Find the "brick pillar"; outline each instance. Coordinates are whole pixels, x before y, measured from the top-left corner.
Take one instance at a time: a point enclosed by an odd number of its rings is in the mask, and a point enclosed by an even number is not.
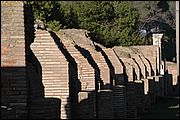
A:
[[[144,82],[141,80],[135,80],[136,95],[137,107],[137,112],[138,116],[142,114],[143,114],[144,110]]]
[[[150,63],[147,58],[143,57],[145,56],[140,55],[140,57],[145,65],[146,67],[146,71],[147,69],[146,74],[147,75],[146,78],[149,76],[152,76],[152,69]]]
[[[96,118],[96,94],[95,89],[97,89],[97,83],[100,77],[99,70],[96,63],[92,57],[90,52],[87,49],[86,51],[87,46],[82,45],[84,46],[81,47],[77,45],[81,45],[80,43],[75,40],[79,40],[81,38],[76,38],[79,32],[81,32],[81,30],[74,30],[76,31],[74,35],[72,37],[71,34],[74,31],[72,30],[70,34],[66,29],[63,33],[63,31],[58,32],[57,34],[64,46],[74,59],[77,63],[77,66],[78,78],[80,82],[80,87],[81,87],[78,92],[78,100],[76,106],[75,104],[74,118],[76,119],[87,118],[91,119],[92,118]]]
[[[98,91],[98,119],[113,119],[113,101],[112,97],[113,99],[113,94],[112,90],[108,89],[105,89]]]
[[[117,85],[113,86],[113,107],[114,115],[114,119],[126,119],[127,112],[126,97],[126,87],[123,85]]]
[[[69,57],[66,49],[63,49],[63,44],[61,44],[56,38],[56,43],[51,35],[48,31],[38,30],[36,30],[35,38],[34,43],[32,43],[30,47],[31,47],[32,51],[37,58],[42,67],[42,82],[44,86],[44,97],[47,98],[59,98],[61,101],[61,109],[60,114],[61,119],[70,119],[71,117],[71,100],[69,87],[70,83],[74,81],[73,78],[74,76],[73,75],[75,72],[72,64],[69,60],[74,58]],[[74,62],[74,68],[76,66]],[[72,76],[73,76],[73,77],[69,77]]]
[[[162,54],[161,50],[162,52],[161,47],[161,39],[163,35],[163,34],[158,33],[154,33],[152,38],[153,40],[153,45],[158,45],[157,52],[157,64],[158,74],[159,76],[162,66],[161,68],[162,64],[161,61],[162,63]]]
[[[125,66],[125,68],[128,80],[127,78],[128,83],[129,82],[131,82],[135,80],[135,68],[132,62],[133,62],[131,58],[120,58],[123,63]],[[136,75],[138,75],[139,72],[137,72],[138,69],[136,69]]]
[[[114,75],[113,80],[114,78],[114,84],[112,85],[117,85],[124,84],[125,80],[124,81],[125,77],[124,79],[124,73],[123,69],[124,67],[120,61],[119,60],[115,53],[112,49],[108,48],[102,50],[105,52],[109,59],[111,63],[114,68]]]
[[[158,53],[157,51],[159,47],[156,45],[150,45],[146,46],[133,46],[133,48],[138,48],[139,52],[140,50],[143,55],[149,62],[152,68],[152,76],[154,76],[158,75],[157,59]]]
[[[27,94],[28,96],[27,89],[26,67],[25,54],[25,42],[24,21],[24,5],[22,1],[1,1],[1,54],[1,106],[3,106],[3,108],[1,108],[1,118],[4,119],[26,119],[27,117]]]
[[[148,79],[142,79],[142,80],[144,84],[144,107],[146,111],[150,106],[150,101],[151,103],[150,98],[151,100],[150,96],[149,91],[150,93],[150,84]]]
[[[139,56],[138,54],[133,54],[133,56],[132,57],[135,62],[135,64],[136,62],[139,67],[141,72],[140,75],[141,73],[140,78],[139,80],[145,78],[146,78],[147,74],[146,76],[146,68],[143,62]]]
[[[127,119],[137,119],[137,108],[136,93],[136,87],[134,82],[128,82],[126,85],[126,96],[127,102],[126,100],[127,108]]]
[[[86,47],[86,48],[90,53],[92,56],[92,57],[97,65],[100,71],[100,77],[103,82],[104,86],[104,88],[110,88],[112,85],[112,81],[110,79],[110,71],[105,59],[101,53],[96,51],[93,49],[89,47]]]

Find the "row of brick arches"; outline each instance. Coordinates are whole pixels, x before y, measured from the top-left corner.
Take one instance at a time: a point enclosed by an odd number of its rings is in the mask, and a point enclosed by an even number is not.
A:
[[[2,39],[1,46],[2,50],[1,73],[1,110],[2,114],[1,118],[7,119],[8,118],[55,119],[82,119],[86,118],[91,119],[114,119],[138,118],[151,107],[152,104],[156,103],[158,97],[167,95],[171,93],[173,85],[177,84],[176,79],[171,79],[168,74],[160,75],[159,70],[159,64],[157,60],[159,56],[159,47],[154,45],[144,46],[136,46],[126,47],[116,46],[112,48],[106,48],[99,44],[92,41],[88,36],[88,31],[80,29],[71,29],[61,30],[58,32],[47,31],[47,30],[34,29],[34,20],[31,9],[21,1],[3,1],[1,6],[2,26],[1,31]]]

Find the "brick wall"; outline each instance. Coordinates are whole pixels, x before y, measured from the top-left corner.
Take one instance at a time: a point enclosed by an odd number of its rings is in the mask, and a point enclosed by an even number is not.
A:
[[[42,82],[44,86],[44,94],[46,98],[57,98],[61,99],[61,118],[63,119],[72,117],[70,112],[71,106],[70,107],[71,100],[69,90],[69,83],[71,83],[72,77],[70,80],[70,71],[73,70],[73,69],[69,62],[67,61],[72,58],[66,58],[66,57],[63,53],[58,47],[62,47],[60,48],[64,47],[60,45],[59,46],[55,43],[49,32],[40,30],[36,30],[34,43],[31,44],[31,48],[33,52],[39,61],[42,67]]]
[[[127,104],[126,91],[127,93],[126,88],[126,86],[124,85],[116,85],[114,86],[113,87],[113,104],[112,102],[113,106],[113,109],[114,119],[126,119],[127,117],[127,106],[126,102]]]
[[[157,94],[157,96],[164,96],[165,95],[165,91],[164,86],[165,88],[164,84],[165,86],[164,81],[164,76],[156,76],[154,77],[155,81],[155,90]]]
[[[165,66],[166,71],[165,78],[166,86],[165,84],[166,88],[166,92],[168,92],[165,94],[170,95],[178,95],[179,91],[178,93],[179,89],[179,82],[177,74],[177,64],[173,62],[166,61]]]
[[[97,64],[98,67],[100,71],[100,77],[105,87],[106,87],[106,84],[109,89],[111,85],[112,87],[112,82],[110,80],[110,71],[105,59],[101,53],[99,52],[98,52],[92,48],[88,47],[86,47],[86,48],[91,54],[94,60]]]
[[[1,44],[2,48],[1,55],[1,66],[5,66],[5,67],[9,66],[11,67],[16,66],[20,66],[24,67],[25,65],[25,43],[24,22],[23,3],[21,2],[1,1],[1,24],[2,24],[1,29]]]
[[[88,61],[75,46],[77,46],[76,44],[72,44],[69,37],[64,34],[58,33],[58,35],[60,39],[64,44],[65,47],[69,53],[70,53],[77,63],[78,71],[78,75],[77,75],[80,82],[80,88],[78,92],[78,102],[75,106],[75,113],[78,113],[74,115],[74,118],[79,119],[84,117],[93,118],[94,118],[95,107],[88,107],[90,104],[90,102],[92,106],[94,106],[96,105],[96,101],[95,98],[96,98],[95,94],[93,94],[89,96],[88,94],[91,94],[92,91],[95,91],[95,70]],[[80,102],[85,101],[87,102],[82,103]],[[95,97],[89,97],[92,96],[93,96]]]
[[[95,90],[98,90],[100,88],[99,84],[102,80],[100,74],[100,70],[92,55],[89,51],[90,50],[88,50],[85,48],[78,45],[75,46],[75,48],[82,54],[80,55],[84,55],[82,56],[87,59],[88,63],[93,67],[95,74]],[[93,87],[94,89],[94,86]]]
[[[152,67],[150,63],[147,58],[146,58],[142,55],[139,56],[140,58],[143,62],[146,68],[146,74],[147,76],[145,78],[149,76],[152,76]]]
[[[78,79],[80,80],[81,84],[81,90],[95,90],[95,71],[93,67],[89,64],[87,59],[82,55],[80,51],[77,51],[79,50],[75,48],[76,44],[74,44],[70,43],[69,37],[64,34],[59,33],[57,34],[63,43],[69,53],[70,53],[77,63],[78,69]]]
[[[59,110],[60,112],[60,106],[61,102],[60,99],[56,98],[44,98],[40,99],[34,99],[31,103],[30,108],[29,106],[30,111],[29,112],[29,117],[27,118],[32,119],[59,119],[60,117]]]
[[[24,7],[23,2],[19,1],[1,1],[1,118],[4,119],[26,119],[28,111],[27,110],[27,96],[28,98],[26,71],[25,50],[25,42],[24,21]]]
[[[96,101],[97,103],[96,98],[96,92],[94,91],[81,91],[83,92],[79,92],[78,95],[78,103],[79,103],[77,108],[76,109],[75,114],[77,115],[73,118],[78,119],[85,119],[83,118],[96,119],[97,117],[98,112],[97,110]]]
[[[140,115],[144,113],[144,82],[141,80],[135,80],[134,83],[135,81],[136,94],[136,98],[137,110],[137,114]]]
[[[164,96],[167,91],[172,87],[169,79],[172,79],[172,85],[177,85],[176,70],[174,66],[167,64],[166,66],[169,74],[172,74],[172,78],[159,75],[159,64],[158,62],[159,54],[157,46],[139,46],[123,47],[105,48],[97,44],[96,45],[87,37],[87,31],[74,29],[59,33],[49,32],[45,30],[34,30],[33,23],[34,19],[31,11],[24,6],[23,2],[13,2],[3,1],[1,7],[1,15],[2,21],[1,36],[2,34],[1,45],[2,50],[1,71],[1,110],[2,114],[1,118],[25,118],[29,117],[33,119],[35,118],[44,119],[56,119],[60,118],[64,119],[77,118],[135,118],[149,108],[151,104],[155,103],[156,96]]]
[[[142,73],[141,75],[141,69],[139,64],[132,58],[128,58],[130,59],[127,59],[127,62],[132,65],[135,72],[136,77],[135,75],[134,80],[140,80],[141,78]]]
[[[125,67],[125,70],[127,75],[127,80],[128,82],[134,81],[135,80],[135,69],[134,69],[134,65],[130,61],[132,61],[132,59],[129,58],[120,58],[120,59],[123,63]],[[139,69],[136,69],[136,75],[139,75],[138,72],[137,72]],[[129,61],[129,62],[128,61]]]
[[[121,63],[113,50],[109,48],[105,48],[107,49],[103,49],[103,50],[108,57],[111,63],[114,68],[114,75],[113,79],[115,80],[114,83],[114,85],[117,85],[124,84],[125,81],[124,78],[125,80],[124,76],[124,72],[122,63]]]
[[[112,119],[114,118],[113,111],[114,113],[113,106],[113,94],[112,90],[108,89],[105,89],[98,91],[98,110],[97,108],[98,114],[98,119]]]
[[[152,67],[153,72],[152,75],[156,75],[160,74],[156,71],[158,71],[158,64],[157,61],[158,53],[157,49],[158,51],[158,46],[152,45],[148,45],[150,46],[130,46],[133,48],[139,49],[137,50],[140,51],[149,61]]]
[[[177,73],[177,64],[172,62],[168,62],[167,60],[166,65],[166,70],[169,72],[167,73],[172,75],[172,85],[177,85],[178,84]],[[170,80],[169,79],[169,81],[170,81]]]
[[[127,90],[126,95],[126,103],[127,109],[126,107],[127,111],[127,119],[137,119],[137,101],[135,100],[136,98],[136,87],[134,82],[130,82],[126,83],[126,92]]]
[[[132,70],[133,72],[130,71],[131,72],[128,72],[127,77],[128,75],[128,81],[140,80],[141,78],[140,79],[141,75],[141,70],[137,62],[133,59],[132,60],[132,56],[130,55],[135,54],[134,52],[127,47],[123,47],[119,46],[120,47],[116,47],[112,48],[114,49],[114,51],[119,58],[124,63],[125,67],[128,67],[130,65],[132,66],[133,70]],[[127,68],[126,68],[126,72],[129,71],[129,69]]]
[[[135,54],[137,55],[134,54],[132,57],[136,64],[138,64],[138,65],[140,69],[140,73],[141,71],[140,75],[140,79],[138,80],[145,78],[146,78],[147,74],[146,76],[146,70],[147,72],[146,67],[143,62],[139,56],[140,55]]]

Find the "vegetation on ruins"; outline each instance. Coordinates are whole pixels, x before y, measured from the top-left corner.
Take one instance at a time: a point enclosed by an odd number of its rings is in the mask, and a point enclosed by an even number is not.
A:
[[[60,29],[73,28],[80,28],[85,29],[90,31],[89,35],[92,40],[103,45],[107,47],[119,46],[123,46],[140,45],[152,44],[151,33],[156,29],[160,29],[164,31],[163,42],[163,47],[170,48],[166,51],[170,51],[175,42],[175,1],[31,1],[29,2],[32,6],[35,18],[43,21],[46,27],[56,31]]]

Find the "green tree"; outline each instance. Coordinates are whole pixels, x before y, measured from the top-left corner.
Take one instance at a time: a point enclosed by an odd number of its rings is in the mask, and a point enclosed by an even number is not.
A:
[[[60,4],[59,4],[55,1],[28,1],[28,4],[31,4],[33,12],[34,12],[34,16],[36,20],[40,20],[44,22],[45,26],[52,29],[53,30],[58,31],[61,27],[62,29],[63,21],[63,12],[62,14],[61,9]]]
[[[77,16],[77,15],[74,10],[73,5],[73,3],[76,1],[61,1],[58,3],[62,5],[61,6],[62,10],[61,8],[63,14],[64,24],[63,28],[78,28],[79,26],[79,22]]]
[[[36,19],[39,19],[43,21],[46,25],[46,26],[51,28],[56,31],[57,31],[61,28],[79,28],[86,29],[90,31],[90,36],[92,40],[108,47],[112,47],[116,45],[128,46],[133,45],[144,44],[144,39],[138,35],[136,31],[136,27],[137,21],[139,17],[137,10],[133,8],[130,1],[67,1],[31,1]]]
[[[138,12],[131,6],[130,2],[125,1],[121,2],[112,1],[86,1],[80,2],[82,1],[76,1],[78,2],[74,2],[73,7],[74,12],[77,13],[77,17],[79,22],[79,27],[82,28],[89,30],[91,33],[90,35],[93,40],[106,46],[111,47],[115,45],[121,45],[126,46],[138,44],[143,44],[144,40],[137,35],[136,30],[136,23],[138,19]]]
[[[114,4],[115,9],[116,19],[114,23],[115,28],[120,34],[119,33],[118,45],[127,46],[135,45],[140,44],[144,44],[144,39],[140,37],[136,31],[136,26],[139,16],[138,12],[131,4],[131,2],[127,1],[119,1]]]
[[[138,10],[140,16],[139,21],[140,21],[138,25],[139,26],[144,29],[144,28],[148,31],[150,32],[152,28],[159,27],[162,33],[163,30],[162,46],[163,52],[163,59],[165,59],[169,61],[172,61],[176,55],[175,48],[176,50],[175,32],[176,34],[175,21],[175,1],[136,1],[132,1],[133,6]],[[150,33],[147,37],[146,35],[146,43],[144,44],[152,44],[152,37]]]

